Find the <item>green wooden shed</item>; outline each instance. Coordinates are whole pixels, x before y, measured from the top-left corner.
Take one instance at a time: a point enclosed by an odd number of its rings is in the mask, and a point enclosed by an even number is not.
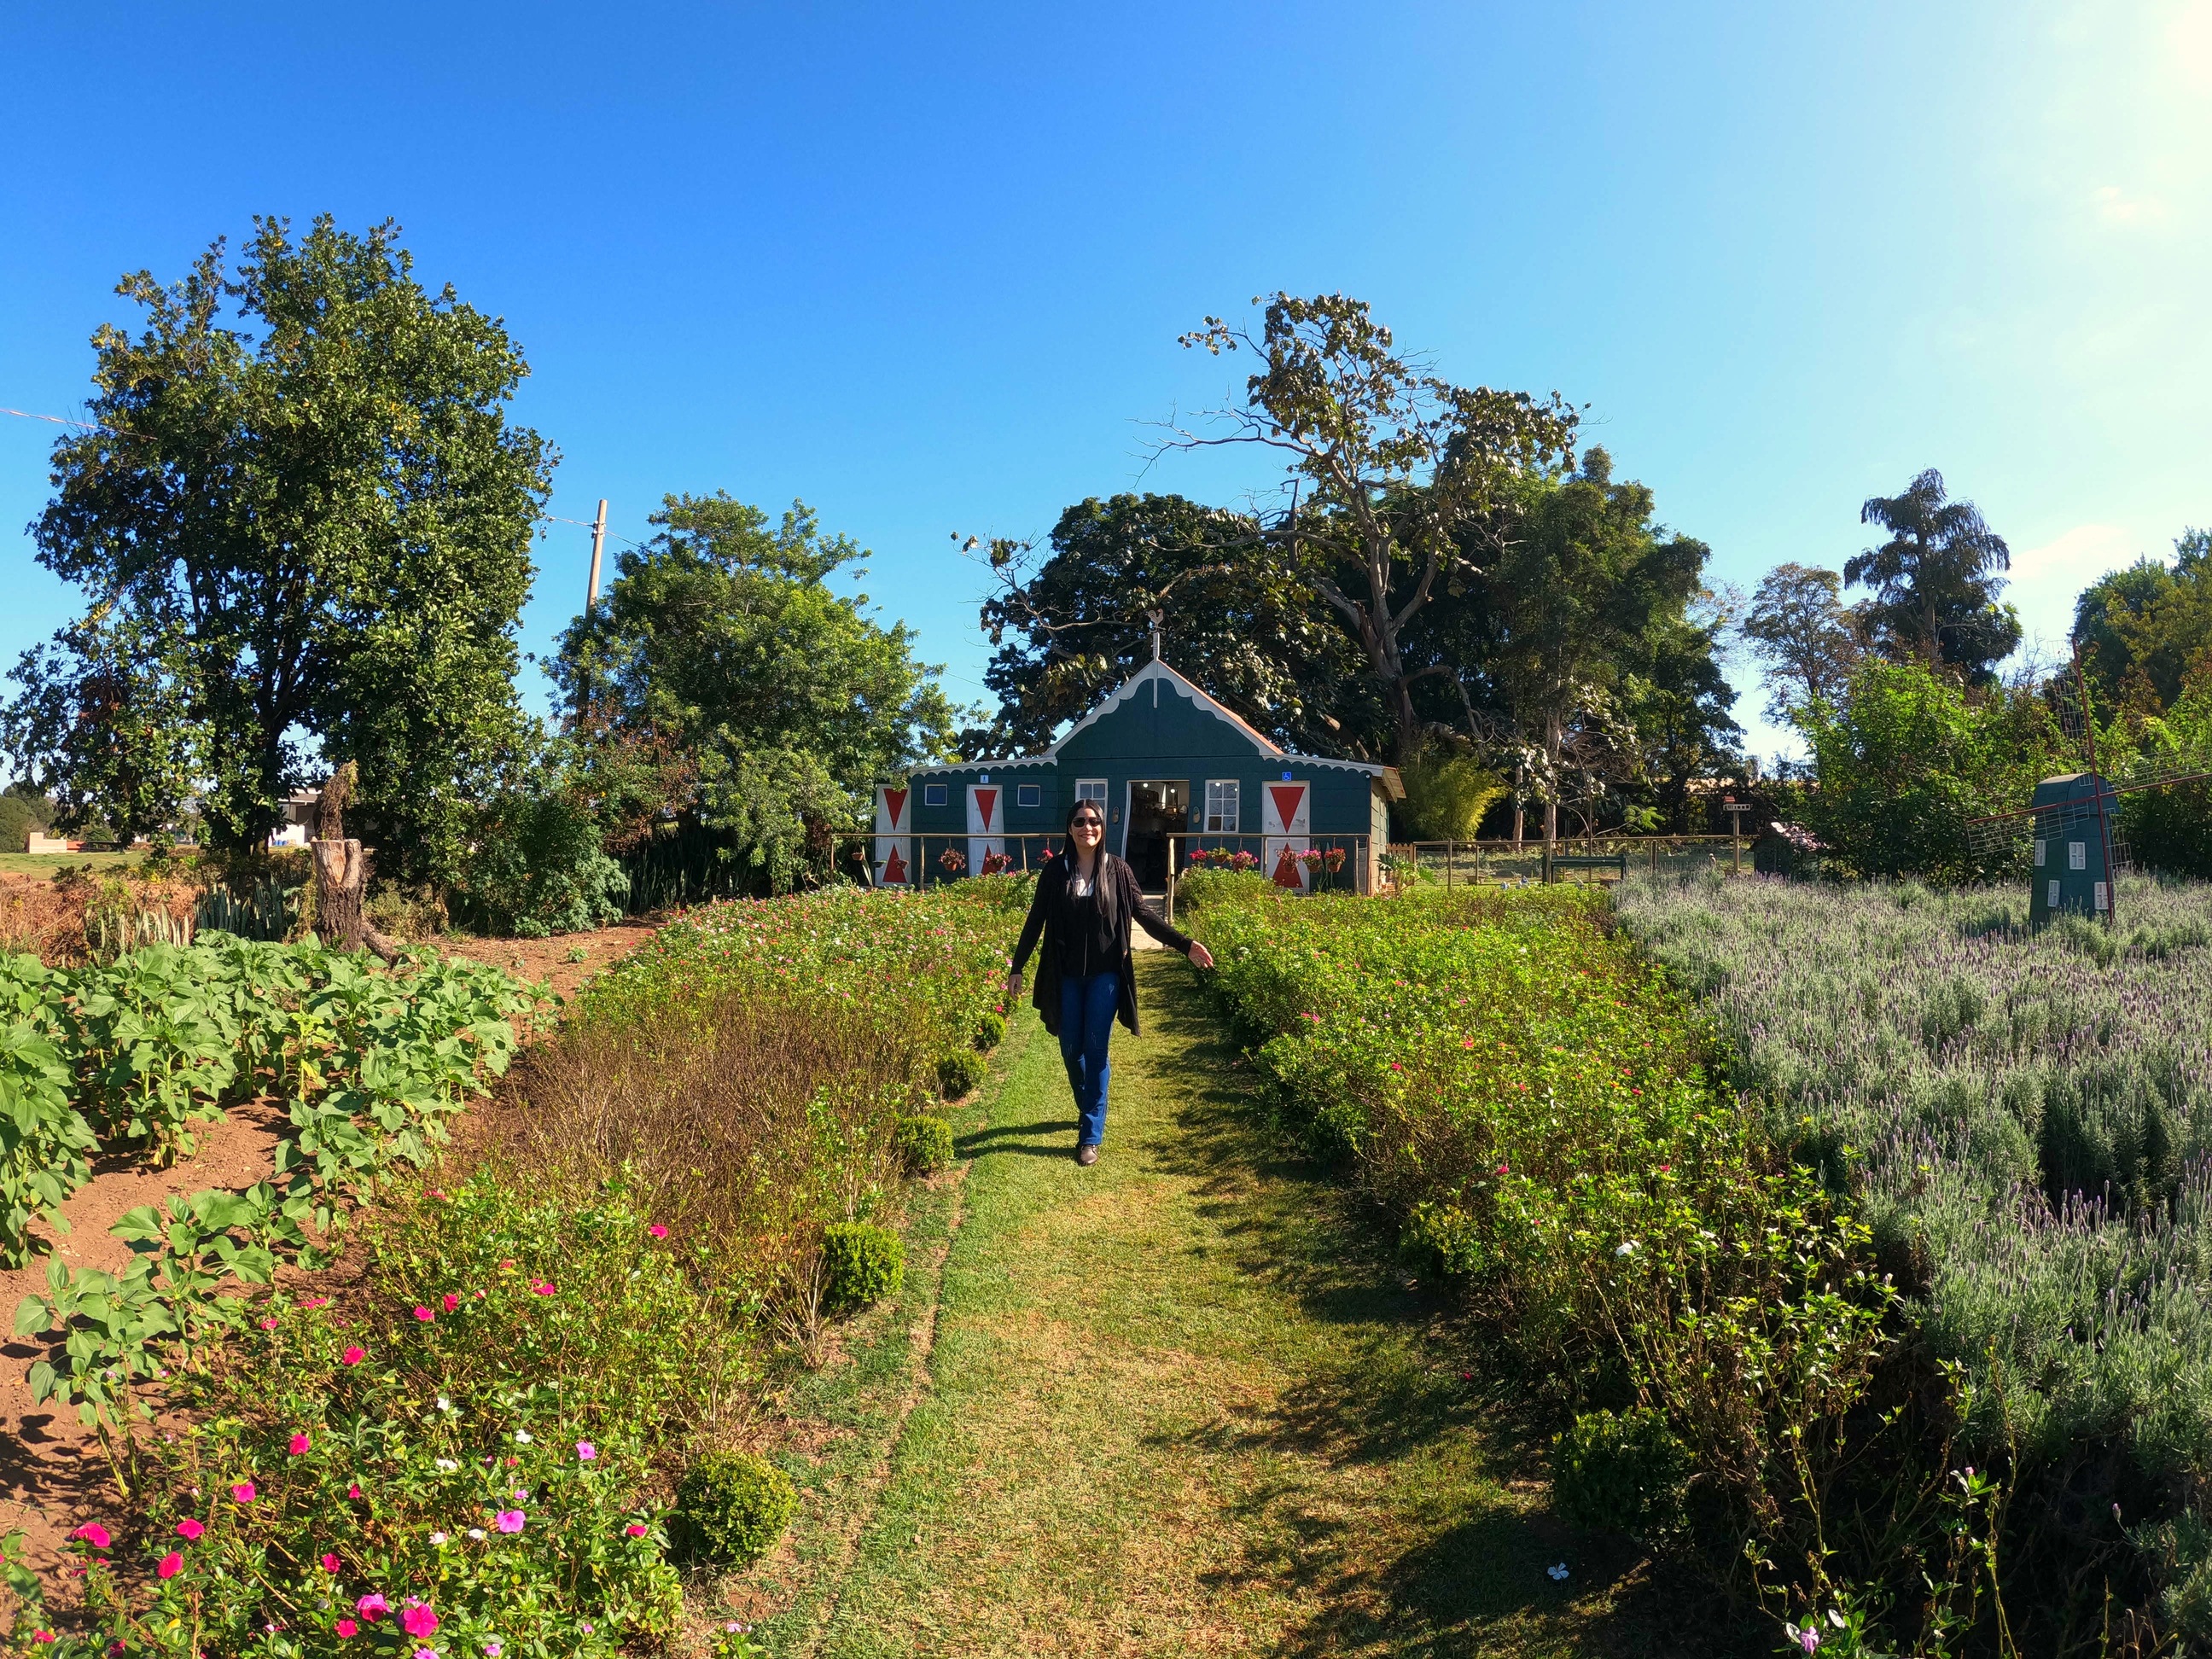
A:
[[[2069,911],[2109,920],[2113,859],[2110,843],[2112,794],[2096,774],[2077,772],[2039,781],[2030,801],[2033,828],[2031,856],[2031,927],[2042,927],[2056,915]]]
[[[1200,859],[1247,854],[1280,884],[1308,890],[1320,882],[1373,890],[1376,858],[1388,842],[1387,803],[1404,794],[1397,772],[1386,765],[1303,755],[1276,744],[1157,658],[1137,672],[1040,755],[919,769],[902,784],[877,789],[872,864],[876,881],[893,886],[1000,867],[1032,868],[1062,843],[1066,817],[1079,798],[1098,801],[1107,815],[1107,846],[1129,860],[1148,889],[1164,885],[1172,860],[1178,872]]]

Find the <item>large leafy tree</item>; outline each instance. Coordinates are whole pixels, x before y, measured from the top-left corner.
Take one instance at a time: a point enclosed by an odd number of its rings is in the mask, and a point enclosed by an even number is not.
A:
[[[2092,686],[2106,704],[2153,714],[2172,707],[2182,697],[2185,683],[2194,671],[2212,671],[2212,531],[2189,530],[2175,540],[2176,559],[2172,568],[2148,558],[2104,577],[2080,594],[2073,635]]]
[[[1861,608],[1869,633],[1893,659],[1915,658],[1932,666],[1947,666],[1984,684],[1994,678],[1994,665],[2020,644],[2021,629],[2013,611],[1997,599],[2010,559],[2008,544],[1988,526],[1972,502],[1949,498],[1941,473],[1931,468],[1915,477],[1898,496],[1869,498],[1863,503],[1860,520],[1889,531],[1888,540],[1851,558],[1844,568],[1846,582],[1871,588],[1874,597]]]
[[[327,765],[359,762],[358,817],[391,874],[449,876],[463,855],[475,799],[526,737],[514,696],[515,623],[532,577],[528,550],[554,459],[540,437],[504,415],[527,365],[500,321],[419,283],[389,222],[356,236],[322,216],[297,240],[284,219],[260,219],[234,270],[219,240],[173,286],[142,270],[118,285],[145,313],[139,332],[105,325],[94,336],[96,429],[61,441],[53,454],[54,498],[33,527],[41,563],[88,592],[92,613],[15,671],[22,691],[8,723],[13,755],[82,815],[138,825],[165,811],[178,775],[203,778],[205,829],[219,847],[253,846],[275,826],[285,793]],[[156,732],[133,730],[129,760],[74,739],[116,693],[109,663],[122,629],[143,673],[127,696],[161,712]],[[299,745],[301,736],[320,744],[318,764]]]
[[[1061,514],[1041,558],[1005,543],[994,548],[1004,586],[982,605],[981,623],[997,649],[984,678],[1001,704],[992,727],[963,734],[962,751],[974,758],[1034,751],[1048,744],[1054,729],[1083,714],[1151,657],[1151,617],[1159,615],[1167,659],[1261,732],[1309,753],[1364,754],[1378,709],[1360,653],[1307,582],[1285,562],[1260,556],[1260,525],[1252,518],[1171,495],[1123,495],[1079,502]]]
[[[1414,689],[1426,670],[1407,662],[1404,636],[1426,605],[1471,577],[1491,547],[1481,532],[1512,491],[1568,451],[1577,416],[1559,398],[1455,385],[1425,372],[1396,351],[1390,330],[1372,319],[1365,302],[1340,295],[1302,298],[1279,293],[1267,301],[1259,334],[1212,317],[1182,342],[1218,355],[1248,350],[1259,359],[1240,408],[1219,412],[1212,432],[1178,431],[1167,447],[1256,446],[1281,458],[1292,504],[1267,525],[1256,546],[1310,584],[1357,647],[1389,716],[1392,757],[1410,763],[1428,737]]]
[[[1707,545],[1657,525],[1648,486],[1613,481],[1609,455],[1593,446],[1574,473],[1525,478],[1481,532],[1492,550],[1481,568],[1481,589],[1492,635],[1485,657],[1486,673],[1505,708],[1544,811],[1544,838],[1557,839],[1559,805],[1571,771],[1593,770],[1631,778],[1649,763],[1637,729],[1637,705],[1657,697],[1649,710],[1652,735],[1686,760],[1683,744],[1702,751],[1736,729],[1725,714],[1729,696],[1711,659],[1712,632],[1691,622],[1687,609],[1701,592]]]
[[[660,532],[643,547],[623,553],[607,594],[564,633],[552,672],[571,705],[586,710],[575,730],[580,742],[605,754],[586,769],[632,790],[654,780],[678,792],[656,807],[720,830],[769,888],[787,887],[822,833],[861,817],[872,785],[948,752],[956,717],[931,668],[915,660],[913,636],[902,623],[885,629],[866,614],[866,595],[835,595],[829,579],[867,556],[849,538],[823,536],[812,513],[798,503],[772,528],[765,513],[719,491],[712,496],[672,495],[650,520]],[[690,765],[671,768],[656,757],[689,756]]]
[[[1769,694],[1768,718],[1782,722],[1815,702],[1835,703],[1865,651],[1862,617],[1841,602],[1841,578],[1834,570],[1785,562],[1773,568],[1759,582],[1741,628],[1761,664]]]

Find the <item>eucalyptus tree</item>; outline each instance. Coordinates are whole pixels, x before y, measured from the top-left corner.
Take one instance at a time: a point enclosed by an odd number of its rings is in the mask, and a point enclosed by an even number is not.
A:
[[[1302,298],[1279,292],[1266,305],[1259,333],[1211,316],[1181,343],[1216,355],[1249,351],[1259,359],[1241,407],[1217,411],[1207,430],[1174,428],[1164,448],[1189,450],[1223,446],[1255,447],[1279,458],[1291,501],[1250,544],[1263,557],[1281,560],[1327,604],[1358,649],[1388,715],[1391,757],[1410,763],[1428,735],[1413,691],[1418,678],[1443,670],[1407,663],[1404,635],[1425,606],[1474,576],[1490,546],[1481,533],[1511,491],[1570,453],[1577,416],[1555,393],[1540,400],[1528,392],[1462,387],[1430,374],[1396,350],[1390,330],[1372,319],[1366,302],[1340,295]]]
[[[1761,664],[1769,694],[1769,718],[1786,720],[1816,702],[1832,705],[1841,697],[1856,665],[1865,653],[1863,617],[1841,602],[1841,577],[1833,570],[1786,562],[1771,568],[1759,584],[1740,629]]]

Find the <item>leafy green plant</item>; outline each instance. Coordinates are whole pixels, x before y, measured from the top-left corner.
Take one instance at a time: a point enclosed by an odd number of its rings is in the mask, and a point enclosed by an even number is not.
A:
[[[692,1559],[721,1567],[747,1566],[768,1553],[781,1536],[797,1505],[796,1492],[788,1476],[763,1458],[742,1452],[711,1450],[692,1462],[678,1481],[673,1521],[684,1553]]]
[[[1593,1530],[1617,1530],[1648,1542],[1662,1542],[1682,1523],[1685,1486],[1693,1469],[1690,1449],[1673,1431],[1663,1412],[1638,1407],[1621,1414],[1606,1409],[1581,1414],[1553,1441],[1553,1494],[1562,1515],[1572,1523]]]
[[[963,1098],[980,1087],[988,1073],[988,1064],[982,1056],[971,1050],[957,1050],[944,1054],[936,1064],[936,1079],[939,1094],[947,1101]]]
[[[896,1292],[902,1281],[904,1267],[903,1243],[896,1232],[869,1222],[831,1223],[823,1236],[823,1306],[832,1314],[854,1313]]]
[[[975,1048],[981,1053],[989,1053],[1003,1041],[1006,1028],[1004,1014],[994,1009],[984,1012],[978,1018],[973,1042]]]
[[[909,1174],[927,1175],[946,1167],[951,1162],[954,1149],[951,1127],[946,1120],[929,1114],[900,1117],[896,1132],[902,1164]]]

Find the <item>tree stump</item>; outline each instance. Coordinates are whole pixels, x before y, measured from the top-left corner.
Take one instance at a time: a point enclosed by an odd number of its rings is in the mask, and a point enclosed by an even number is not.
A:
[[[370,852],[359,840],[343,837],[343,812],[355,779],[355,766],[350,761],[331,775],[322,792],[317,811],[318,836],[311,844],[317,884],[316,932],[325,942],[347,950],[366,947],[388,963],[397,961],[402,947],[368,923],[363,908],[370,865]]]

